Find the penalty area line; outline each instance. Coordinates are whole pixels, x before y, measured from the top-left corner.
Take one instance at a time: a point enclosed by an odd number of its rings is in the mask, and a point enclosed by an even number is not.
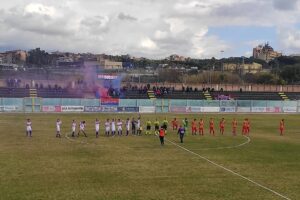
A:
[[[212,161],[205,157],[190,150],[175,143],[167,139],[166,140],[166,141],[181,149],[206,161],[211,164],[228,172],[252,183],[255,185],[260,187],[282,198],[287,200],[291,200],[291,199],[271,189],[244,176],[225,167]]]

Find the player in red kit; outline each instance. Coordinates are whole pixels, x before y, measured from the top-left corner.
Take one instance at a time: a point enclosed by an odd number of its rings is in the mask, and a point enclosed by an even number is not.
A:
[[[220,133],[223,135],[224,135],[225,127],[225,120],[223,117],[222,120],[221,120],[219,125],[220,129]]]
[[[173,130],[177,130],[178,128],[178,122],[176,118],[174,118],[174,120],[172,122],[172,126]]]
[[[279,131],[280,129],[280,136],[283,136],[285,123],[284,124],[284,120],[283,118],[280,122]]]
[[[202,136],[204,135],[204,123],[203,119],[200,119],[199,124],[199,135],[203,135]]]
[[[242,135],[246,135],[247,129],[247,121],[248,120],[244,119],[242,129]]]
[[[234,118],[232,122],[232,132],[233,136],[236,136],[237,122],[238,121]]]
[[[250,122],[248,118],[246,120],[246,135],[248,135],[249,137],[250,131]]]
[[[211,134],[215,135],[214,124],[214,122],[212,118],[210,118],[209,125],[210,132],[209,130],[210,134]]]
[[[195,118],[193,122],[192,120],[192,135],[197,135],[197,123]]]

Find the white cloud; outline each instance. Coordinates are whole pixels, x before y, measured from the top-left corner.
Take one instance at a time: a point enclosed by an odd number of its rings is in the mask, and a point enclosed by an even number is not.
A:
[[[294,27],[300,20],[299,0],[284,1],[280,0],[172,0],[109,0],[59,0],[12,0],[0,2],[0,48],[10,47],[15,48],[31,48],[40,47],[47,50],[56,50],[80,52],[87,52],[117,54],[131,54],[135,56],[162,58],[174,53],[186,56],[202,58],[215,56],[219,57],[221,50],[232,51],[234,45],[227,42],[220,36],[213,35],[209,31],[211,27],[242,26]],[[288,28],[286,32],[282,30],[278,32],[278,39],[282,47],[289,51],[299,51],[299,30]],[[261,37],[256,40],[265,39]]]
[[[150,39],[151,38],[145,37],[147,38],[143,38],[141,41],[141,47],[146,49],[153,50],[157,49],[157,46],[155,42]]]
[[[31,3],[26,6],[25,6],[24,10],[26,14],[28,13],[44,15],[49,15],[47,16],[54,17],[56,14],[56,9],[54,7],[46,6],[42,4],[35,3]]]

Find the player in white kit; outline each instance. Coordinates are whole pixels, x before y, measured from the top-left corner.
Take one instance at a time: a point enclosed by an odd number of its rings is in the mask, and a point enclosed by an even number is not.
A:
[[[28,137],[32,137],[32,123],[30,119],[27,119],[26,126],[26,136]]]
[[[108,118],[107,121],[105,123],[105,132],[106,136],[109,136],[110,132],[110,123]]]
[[[140,116],[137,121],[137,128],[136,126],[137,130],[137,135],[139,135],[140,137],[141,133],[141,123]]]
[[[80,121],[78,136],[77,134],[78,138],[81,131],[83,133],[86,138],[87,136],[85,132],[85,129],[86,123],[87,122],[83,121],[81,123]]]
[[[127,118],[126,123],[126,136],[130,135],[129,134],[130,128],[130,120],[131,119]]]
[[[111,126],[111,132],[112,136],[115,136],[116,130],[116,126],[115,119],[112,119]]]
[[[75,137],[76,127],[77,125],[75,120],[73,120],[72,123],[72,137]]]
[[[98,138],[99,134],[100,125],[100,121],[97,119],[96,118],[95,124],[96,138]]]
[[[118,132],[118,136],[122,136],[122,128],[123,122],[119,119],[118,118],[117,126]]]
[[[61,127],[62,121],[59,119],[57,119],[56,124],[56,136],[57,138],[61,138]]]

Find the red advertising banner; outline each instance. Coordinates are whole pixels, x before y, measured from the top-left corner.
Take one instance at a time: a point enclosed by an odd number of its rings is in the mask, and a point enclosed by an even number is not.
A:
[[[61,112],[62,110],[61,111],[61,106],[42,106],[42,112]]]
[[[100,101],[101,101],[101,105],[114,105],[118,106],[119,104],[119,99],[117,98],[105,97],[107,98],[101,98]]]

